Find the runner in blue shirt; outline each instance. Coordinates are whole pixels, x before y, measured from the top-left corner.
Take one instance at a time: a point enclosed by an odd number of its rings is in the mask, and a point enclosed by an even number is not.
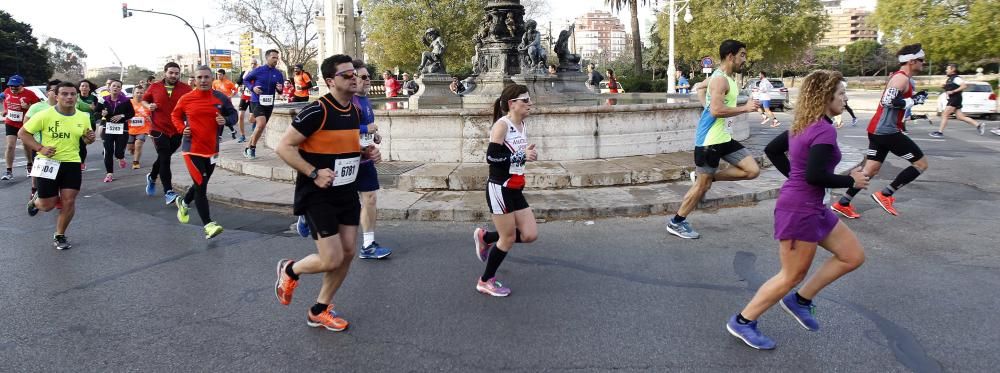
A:
[[[249,72],[244,78],[244,82],[252,82],[250,107],[256,121],[256,125],[247,147],[244,151],[244,156],[249,159],[254,159],[256,155],[256,147],[257,143],[265,131],[266,125],[272,113],[276,95],[282,91],[285,78],[281,71],[275,68],[281,55],[277,50],[272,49],[265,52],[265,64]]]

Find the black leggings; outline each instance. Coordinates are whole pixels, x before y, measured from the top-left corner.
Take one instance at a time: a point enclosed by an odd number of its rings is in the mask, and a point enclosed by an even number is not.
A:
[[[193,200],[196,207],[200,218],[204,226],[212,221],[210,217],[209,205],[207,197],[207,185],[215,167],[208,158],[186,154],[184,158],[186,166],[193,180],[193,184],[188,190],[183,199],[185,204],[190,204]]]
[[[79,153],[81,161],[81,163],[86,163],[86,159],[88,154],[87,148],[87,144],[84,141],[82,137],[81,138],[79,144]],[[91,128],[92,130],[96,130],[96,123],[91,122]]]
[[[853,119],[855,119],[857,118],[853,110],[849,105],[845,104],[845,109],[850,115]]]
[[[172,177],[170,166],[170,159],[174,152],[181,146],[182,135],[178,134],[173,136],[168,136],[156,131],[152,131],[149,137],[153,137],[154,146],[157,153],[157,161],[152,165],[150,175],[154,181],[159,177],[162,183],[164,192],[172,189],[171,181]]]
[[[113,159],[124,159],[124,155],[128,138],[128,134],[103,134],[104,154],[104,164],[107,173],[113,173]]]

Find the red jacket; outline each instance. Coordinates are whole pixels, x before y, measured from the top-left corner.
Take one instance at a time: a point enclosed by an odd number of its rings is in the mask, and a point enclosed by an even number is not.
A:
[[[181,134],[186,126],[192,130],[190,136],[182,138],[181,154],[189,154],[209,158],[218,153],[219,149],[218,137],[221,126],[216,121],[216,115],[222,115],[226,120],[226,125],[232,125],[236,123],[238,114],[229,97],[220,92],[212,90],[204,91],[197,90],[183,96],[177,103],[171,115],[174,129]]]
[[[171,114],[180,98],[193,90],[189,85],[178,81],[175,85],[172,94],[168,95],[166,87],[163,80],[154,83],[149,87],[142,98],[142,101],[149,103],[154,103],[158,106],[156,110],[151,112],[151,117],[152,123],[151,130],[161,132],[166,135],[171,136],[179,134],[172,122]]]

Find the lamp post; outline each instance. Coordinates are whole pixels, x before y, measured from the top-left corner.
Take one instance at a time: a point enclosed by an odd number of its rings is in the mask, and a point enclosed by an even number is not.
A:
[[[142,10],[130,8],[127,7],[127,3],[122,3],[123,18],[126,18],[132,16],[132,12],[141,12],[155,14],[165,15],[174,17],[182,21],[191,30],[195,37],[198,47],[199,59],[203,59],[201,44],[201,40],[199,39],[194,27],[183,18],[174,14],[149,10]]]
[[[669,20],[669,42],[667,76],[667,93],[673,93],[676,88],[676,84],[675,77],[676,73],[675,60],[675,28],[676,18],[680,10],[676,9],[677,3],[684,4],[683,9],[685,13],[684,20],[688,24],[694,19],[690,12],[690,0],[684,0],[680,1],[674,0],[669,0],[669,10],[668,14]]]

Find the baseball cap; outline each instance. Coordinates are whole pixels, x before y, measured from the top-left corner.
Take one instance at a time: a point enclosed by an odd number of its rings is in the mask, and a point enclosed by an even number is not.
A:
[[[13,75],[8,79],[8,83],[6,83],[10,86],[23,86],[24,84],[24,78],[18,75]]]
[[[299,69],[303,69],[303,65],[301,64],[297,64],[295,65],[294,66],[294,67]]]

